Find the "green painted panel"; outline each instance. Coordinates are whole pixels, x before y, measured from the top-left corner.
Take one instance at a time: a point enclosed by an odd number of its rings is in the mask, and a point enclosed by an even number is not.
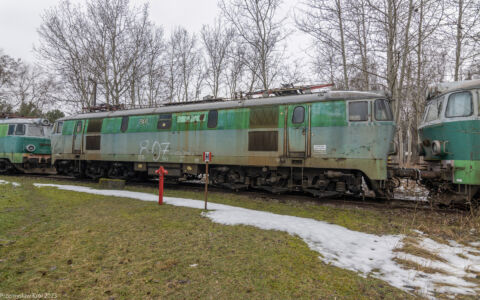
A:
[[[312,110],[312,127],[322,127],[343,126],[347,126],[346,109],[346,105],[345,101],[330,101],[326,102],[320,102],[312,104],[311,108]]]
[[[8,131],[8,124],[3,124],[1,125],[0,126],[0,137],[3,137],[7,135]]]
[[[23,157],[24,153],[0,153],[0,158],[4,158],[8,159],[11,163],[23,163]]]
[[[218,124],[217,128],[220,129],[232,130],[243,129],[249,129],[249,113],[250,109],[246,108],[237,109],[221,110],[219,111]]]
[[[158,115],[143,115],[141,116],[130,116],[129,118],[129,122],[127,132],[152,132],[157,131],[157,129]]]
[[[8,136],[0,138],[0,153],[30,153],[26,151],[26,146],[31,144],[35,146],[35,151],[31,154],[50,154],[51,152],[50,139],[30,137],[16,136]]]
[[[306,152],[306,133],[308,121],[309,111],[308,113],[309,106],[305,105],[296,104],[288,106],[288,117],[287,121],[288,127],[288,150],[291,152]],[[293,122],[294,115],[295,113],[295,122]]]
[[[65,121],[63,125],[62,134],[63,135],[73,135],[73,133],[75,126],[76,120],[71,120],[69,121]]]
[[[465,184],[480,185],[480,161],[460,160],[454,160],[454,177],[453,182],[459,184]]]
[[[449,141],[446,145],[446,154],[442,156],[433,156],[431,150],[431,146],[425,147],[426,153],[425,159],[465,160],[480,160],[480,120],[470,120],[466,121],[448,122],[421,128],[423,129],[418,130],[422,140],[427,139],[431,141],[437,140],[442,141]]]
[[[115,118],[105,118],[103,121],[102,129],[101,132],[106,134],[115,133],[119,133],[122,121],[122,119],[121,117],[117,117]]]
[[[203,130],[207,129],[207,125],[208,111],[197,111],[195,112],[186,112],[176,113],[172,115],[172,130],[175,131],[199,130]]]
[[[208,115],[208,111],[200,111],[172,113],[172,125],[170,129],[165,130],[157,129],[158,115],[148,115],[130,116],[128,128],[127,132],[149,132],[174,131],[222,130],[234,130],[254,128],[284,128],[284,114],[285,106],[281,105],[279,106],[272,106],[218,110],[218,118],[217,127],[213,128],[207,128]],[[312,127],[338,126],[344,126],[347,124],[346,119],[345,101],[334,101],[330,102],[315,103],[311,105],[312,111]],[[121,124],[121,118],[105,118],[102,128],[102,133],[119,133]],[[64,122],[63,135],[72,135],[75,125],[75,120]],[[300,103],[294,106],[308,105]]]

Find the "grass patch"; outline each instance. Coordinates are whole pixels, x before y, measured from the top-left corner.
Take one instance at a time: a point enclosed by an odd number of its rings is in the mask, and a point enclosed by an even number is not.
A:
[[[428,259],[434,261],[447,262],[446,260],[436,254],[422,248],[420,248],[416,242],[411,242],[411,237],[410,240],[407,236],[407,238],[403,240],[403,247],[394,249],[395,252],[402,252],[414,255],[420,257]]]
[[[329,299],[403,299],[413,297],[379,280],[371,277],[364,278],[355,273],[321,263],[316,252],[310,250],[302,240],[282,232],[261,230],[250,226],[226,226],[214,223],[200,215],[200,210],[166,205],[159,208],[157,203],[57,190],[53,188],[34,188],[31,182],[49,182],[45,179],[35,180],[18,177],[4,177],[5,180],[21,182],[22,186],[17,188],[7,185],[0,186],[0,237],[13,243],[0,245],[0,292],[8,294],[56,292],[60,298],[105,299],[112,297],[119,299],[196,298],[238,299],[243,298],[281,299],[304,298]],[[314,215],[298,203],[288,205],[234,197],[219,193],[211,196],[212,201],[230,204],[246,203],[241,206],[297,215]],[[336,216],[329,218],[354,227],[363,227],[355,218],[365,213],[367,221],[377,224],[384,220],[381,216],[373,214],[330,208],[324,211],[318,207],[323,212],[318,218],[327,217],[328,210]],[[145,187],[144,192],[154,190]],[[177,198],[183,192],[176,192]]]
[[[321,200],[312,199],[311,201],[295,201],[292,195],[292,201],[278,201],[273,195],[265,194],[260,196],[254,193],[238,194],[218,191],[209,193],[209,202],[213,202],[282,214],[310,218],[340,225],[352,230],[381,235],[386,234],[402,234],[410,236],[417,235],[411,230],[420,230],[437,242],[448,244],[448,240],[454,240],[465,245],[480,240],[480,211],[474,216],[464,210],[456,213],[426,210],[392,209],[387,206],[368,209],[359,208],[354,205],[323,205]],[[193,190],[182,190],[182,185],[166,185],[165,196],[203,200],[203,186]],[[38,178],[35,182],[88,186],[99,189],[98,183],[88,182],[78,182],[57,180],[53,181],[48,179]],[[155,185],[142,187],[140,186],[127,184],[126,190],[158,194],[158,189]],[[4,176],[5,180],[21,182],[25,177]]]
[[[437,273],[444,274],[448,274],[444,271],[439,269],[433,268],[426,266],[424,266],[415,262],[409,260],[398,258],[394,258],[395,261],[401,265],[402,265],[407,269],[412,269],[423,272],[432,274]]]

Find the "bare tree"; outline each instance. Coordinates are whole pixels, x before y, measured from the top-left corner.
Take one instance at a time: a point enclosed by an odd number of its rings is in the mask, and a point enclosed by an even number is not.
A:
[[[312,36],[316,43],[321,43],[325,47],[333,48],[340,55],[341,65],[343,72],[343,85],[348,91],[349,87],[347,57],[348,55],[345,40],[344,5],[341,0],[335,0],[331,1],[325,0],[309,0],[304,3],[304,8],[300,10],[300,14],[296,18],[297,27],[302,31]]]
[[[198,66],[202,63],[200,51],[197,46],[197,39],[195,35],[190,33],[184,28],[178,27],[173,32],[170,39],[168,64],[169,70],[169,88],[172,102],[175,95],[178,101],[188,101],[195,97],[196,92],[198,89],[198,76],[203,78],[204,74],[199,73]]]
[[[245,67],[244,63],[245,59],[245,49],[238,43],[234,41],[230,46],[230,50],[226,53],[228,54],[226,65],[227,63],[227,69],[225,73],[225,78],[228,89],[229,94],[232,99],[239,97],[238,93],[242,91],[241,85],[245,72]]]
[[[130,102],[133,106],[140,100],[136,98],[138,88],[147,71],[146,64],[152,35],[154,31],[153,26],[148,19],[148,5],[139,8],[130,6],[129,0],[89,0],[83,5],[73,5],[68,1],[64,1],[58,6],[46,11],[42,18],[43,22],[38,30],[41,40],[40,46],[36,49],[39,56],[49,63],[51,68],[68,83],[66,88],[81,105],[88,108],[92,103],[94,93],[107,104],[117,104]]]
[[[257,77],[260,81],[264,89],[268,89],[277,76],[279,65],[283,52],[280,44],[286,37],[289,33],[283,28],[284,24],[285,18],[278,18],[277,13],[282,0],[220,0],[219,5],[224,17],[233,25],[242,42],[247,49],[244,64],[247,65],[253,76]],[[251,83],[257,80],[252,78]]]
[[[346,4],[347,8],[345,13],[351,21],[349,25],[345,29],[346,33],[345,34],[347,41],[353,41],[354,46],[353,47],[354,54],[353,55],[354,61],[349,63],[361,73],[357,75],[358,79],[355,88],[363,90],[369,90],[370,86],[371,68],[371,59],[370,54],[372,45],[370,41],[371,27],[372,20],[369,16],[369,12],[366,0],[349,0]],[[357,63],[357,56],[359,59],[360,63]]]
[[[50,62],[52,67],[68,84],[67,89],[71,91],[81,105],[89,105],[89,79],[91,75],[90,69],[91,61],[81,40],[87,34],[84,32],[85,26],[85,13],[77,6],[72,6],[70,2],[64,0],[60,5],[49,10],[42,16],[43,22],[38,31],[41,41],[41,45],[36,49],[41,58]]]
[[[454,28],[452,35],[454,36],[455,44],[454,80],[456,81],[461,80],[461,69],[465,62],[470,62],[474,61],[476,57],[480,55],[478,51],[478,46],[480,46],[480,41],[477,40],[476,37],[480,31],[479,27],[480,23],[480,11],[478,1],[474,0],[450,0],[449,2],[450,8],[454,13],[447,15],[448,22],[445,24],[447,32],[450,28]]]
[[[225,71],[227,65],[226,62],[229,49],[234,37],[234,33],[233,29],[225,28],[220,18],[218,19],[213,26],[204,25],[201,31],[201,35],[206,55],[207,74],[206,78],[214,98],[218,97],[219,90],[221,83],[222,76]]]
[[[145,76],[140,87],[137,88],[138,97],[145,100],[148,106],[156,105],[160,101],[166,99],[168,96],[166,90],[167,63],[166,65],[167,52],[165,43],[163,39],[163,29],[158,28],[148,41],[148,52],[146,53]]]

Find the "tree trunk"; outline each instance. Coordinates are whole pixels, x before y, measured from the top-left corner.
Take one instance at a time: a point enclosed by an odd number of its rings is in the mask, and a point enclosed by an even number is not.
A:
[[[458,5],[458,10],[459,8],[458,15],[457,23],[456,46],[455,67],[454,81],[459,81],[459,73],[461,62],[462,40],[462,32],[463,10],[463,0],[459,0]]]
[[[342,7],[341,0],[336,0],[337,14],[339,25],[340,37],[341,49],[343,68],[343,72],[345,84],[345,89],[349,91],[349,81],[347,71],[346,53],[345,42],[344,33],[343,22]]]

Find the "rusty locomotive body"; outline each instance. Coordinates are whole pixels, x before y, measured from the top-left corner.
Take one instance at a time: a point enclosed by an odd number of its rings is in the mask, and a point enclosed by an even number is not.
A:
[[[388,100],[381,94],[370,92],[349,92],[331,91],[327,92],[249,99],[160,106],[156,108],[80,114],[61,119],[56,122],[51,138],[52,146],[52,160],[59,173],[78,176],[124,178],[154,175],[154,170],[161,165],[167,169],[169,177],[181,180],[196,178],[204,172],[202,157],[203,152],[210,151],[215,155],[210,168],[211,183],[237,189],[249,187],[264,189],[274,192],[301,190],[320,196],[348,193],[360,194],[363,181],[379,195],[385,195],[389,190],[387,166],[387,158],[392,145],[395,127]]]

